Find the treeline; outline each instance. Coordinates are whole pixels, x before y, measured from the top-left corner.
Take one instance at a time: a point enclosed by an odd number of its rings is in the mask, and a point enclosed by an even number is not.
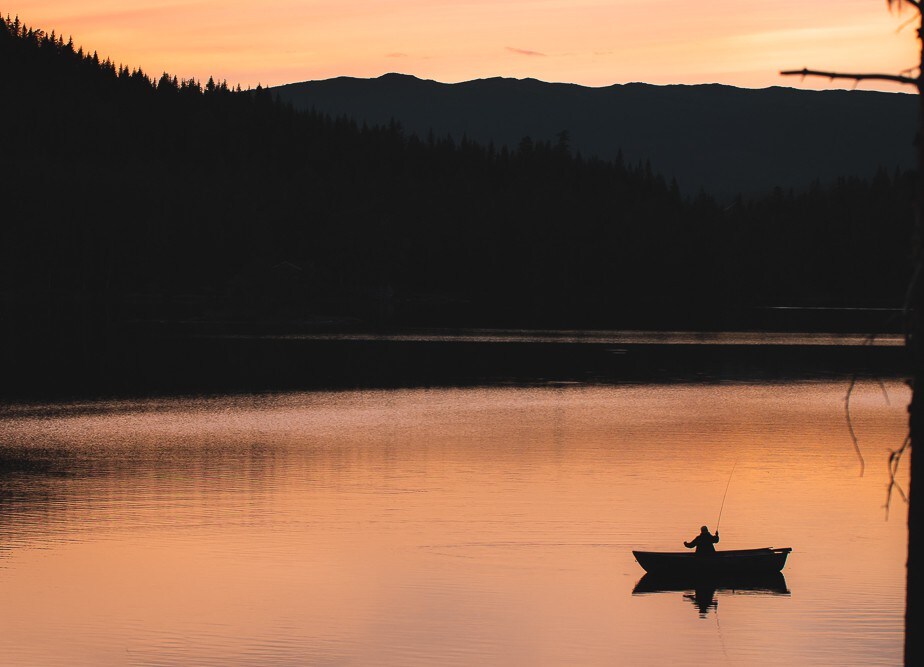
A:
[[[909,277],[911,213],[910,179],[882,168],[871,178],[720,203],[706,194],[690,199],[648,165],[583,159],[570,150],[566,131],[555,144],[524,139],[515,151],[477,144],[463,138],[406,136],[398,125],[365,128],[348,119],[297,111],[273,99],[267,89],[241,90],[225,84],[154,76],[98,58],[62,38],[8,19],[0,21],[0,120],[3,130],[0,158],[0,280],[8,330],[47,326],[96,328],[99,323],[175,318],[302,322],[321,316],[351,317],[377,324],[576,326],[635,326],[657,316],[669,326],[707,325],[712,313],[777,305],[899,306]]]

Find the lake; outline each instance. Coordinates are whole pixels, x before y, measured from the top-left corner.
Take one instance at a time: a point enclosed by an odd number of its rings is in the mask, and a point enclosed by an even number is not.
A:
[[[897,665],[902,656],[907,507],[897,497],[886,521],[887,456],[906,436],[908,389],[901,383],[862,381],[851,398],[852,421],[868,465],[862,477],[845,420],[846,381],[824,381],[603,386],[590,384],[286,393],[245,396],[12,405],[0,413],[0,665],[612,665],[616,664]],[[719,548],[793,547],[782,585],[769,589],[633,592],[643,573],[630,550],[681,550],[704,523],[714,528],[727,485]]]

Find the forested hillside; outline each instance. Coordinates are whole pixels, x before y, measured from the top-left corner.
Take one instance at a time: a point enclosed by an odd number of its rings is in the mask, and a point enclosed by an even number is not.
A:
[[[7,336],[50,327],[58,330],[132,320],[270,321],[307,324],[319,317],[346,317],[367,325],[633,326],[653,311],[671,326],[702,325],[711,313],[773,305],[899,306],[907,277],[911,216],[906,178],[883,170],[871,182],[851,178],[830,186],[719,205],[706,194],[687,198],[645,164],[581,159],[568,150],[568,136],[542,143],[524,137],[514,151],[445,138],[405,136],[396,124],[373,128],[277,103],[265,89],[242,91],[217,82],[179,81],[170,75],[154,76],[110,62],[59,37],[8,19],[0,24],[0,120],[2,124],[0,270]]]
[[[372,124],[398,119],[407,131],[425,137],[432,132],[515,148],[523,135],[552,142],[561,131],[568,131],[573,150],[613,161],[620,153],[629,161],[650,160],[654,168],[668,178],[676,177],[682,193],[695,195],[700,188],[727,201],[739,193],[761,196],[776,186],[803,188],[816,179],[827,185],[839,177],[871,177],[878,166],[908,168],[915,163],[909,130],[916,122],[918,107],[916,95],[857,90],[814,91],[780,87],[749,89],[717,84],[682,85],[620,84],[596,88],[579,85],[497,77],[449,84],[398,74],[388,74],[371,80],[347,77],[287,84],[270,89],[283,100],[298,107],[337,115],[344,114]]]

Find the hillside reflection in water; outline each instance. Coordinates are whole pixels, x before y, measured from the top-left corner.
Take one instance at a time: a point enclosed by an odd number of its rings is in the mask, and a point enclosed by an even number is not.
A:
[[[899,503],[886,523],[883,512],[887,449],[900,446],[905,434],[907,389],[890,383],[888,405],[876,383],[859,387],[853,403],[855,426],[869,461],[861,478],[843,418],[844,383],[805,384],[397,390],[9,407],[0,412],[0,654],[14,665],[545,664],[695,664],[708,653],[734,664],[898,664],[901,658],[906,509]],[[722,548],[793,546],[782,588],[682,588],[672,593],[632,594],[642,574],[630,549],[675,550],[701,525],[714,523],[733,461],[738,460],[722,519]],[[700,613],[721,615],[721,627],[701,621]]]

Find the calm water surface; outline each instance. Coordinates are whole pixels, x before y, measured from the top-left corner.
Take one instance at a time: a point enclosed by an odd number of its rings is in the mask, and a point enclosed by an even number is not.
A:
[[[845,383],[766,385],[502,388],[283,394],[270,396],[11,407],[0,410],[0,665],[616,665],[621,664],[888,665],[901,663],[906,507],[899,501],[884,521],[887,453],[905,438],[907,390],[890,383],[888,403],[877,384],[860,386],[851,405],[868,469],[862,478],[843,418]],[[692,590],[632,594],[642,574],[630,549],[676,550],[704,524],[714,525],[729,474],[737,461],[721,523],[722,548],[793,546],[783,590],[719,590],[699,607]]]

